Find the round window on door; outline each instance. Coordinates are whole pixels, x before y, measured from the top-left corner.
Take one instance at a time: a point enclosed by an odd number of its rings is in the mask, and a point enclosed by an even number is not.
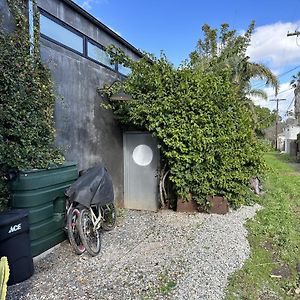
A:
[[[140,166],[145,166],[149,165],[152,161],[153,157],[153,153],[152,149],[148,146],[144,144],[142,144],[137,146],[136,146],[134,150],[133,151],[132,157],[135,163]]]

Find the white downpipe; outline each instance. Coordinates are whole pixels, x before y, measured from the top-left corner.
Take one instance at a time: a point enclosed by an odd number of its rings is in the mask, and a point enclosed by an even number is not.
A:
[[[32,0],[28,0],[28,18],[29,30],[30,48],[30,53],[33,54],[34,48],[34,15],[33,6],[33,2]]]

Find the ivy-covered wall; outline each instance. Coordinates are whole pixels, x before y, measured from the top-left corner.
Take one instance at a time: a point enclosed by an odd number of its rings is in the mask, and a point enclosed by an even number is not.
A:
[[[28,23],[26,15],[26,6],[22,2],[15,0],[9,0],[7,3],[15,25],[15,31],[0,31],[0,145],[0,207],[8,201],[7,184],[7,174],[12,169],[17,169],[46,168],[53,164],[58,164],[63,163],[64,159],[60,151],[54,147],[55,133],[53,114],[54,104],[56,99],[49,70],[45,68],[41,61],[39,51],[38,40],[34,41],[35,46],[32,52],[28,30]]]
[[[252,176],[259,176],[263,173],[265,165],[262,155],[262,147],[254,132],[254,121],[252,111],[246,104],[246,96],[240,93],[236,85],[232,82],[229,68],[217,69],[209,72],[192,68],[188,65],[176,69],[163,55],[159,58],[152,57],[152,64],[146,58],[134,63],[120,51],[114,49],[111,54],[117,60],[123,61],[132,67],[131,74],[123,85],[123,89],[134,97],[134,101],[115,102],[111,104],[116,116],[124,125],[135,126],[146,129],[156,137],[160,146],[163,160],[170,171],[170,180],[178,196],[184,199],[192,198],[204,207],[207,203],[207,195],[224,195],[233,207],[237,207],[249,201],[249,181]],[[111,93],[110,88],[106,92]]]

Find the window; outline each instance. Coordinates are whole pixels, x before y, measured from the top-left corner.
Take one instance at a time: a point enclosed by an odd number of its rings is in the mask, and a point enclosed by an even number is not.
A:
[[[40,32],[47,37],[64,45],[74,50],[83,54],[83,37],[70,30],[49,18],[41,14],[40,17]]]
[[[111,68],[115,69],[115,64],[111,64],[111,60],[110,57],[106,51],[99,46],[96,45],[88,41],[87,46],[87,56],[92,59]]]
[[[120,64],[118,64],[118,72],[122,74],[123,75],[127,76],[131,73],[131,69]]]

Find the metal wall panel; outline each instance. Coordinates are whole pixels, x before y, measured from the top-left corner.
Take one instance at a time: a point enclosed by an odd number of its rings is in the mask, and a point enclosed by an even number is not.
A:
[[[144,210],[157,211],[159,207],[158,196],[158,178],[159,156],[156,139],[152,137],[149,133],[141,132],[125,132],[124,136],[124,204],[125,208]]]

